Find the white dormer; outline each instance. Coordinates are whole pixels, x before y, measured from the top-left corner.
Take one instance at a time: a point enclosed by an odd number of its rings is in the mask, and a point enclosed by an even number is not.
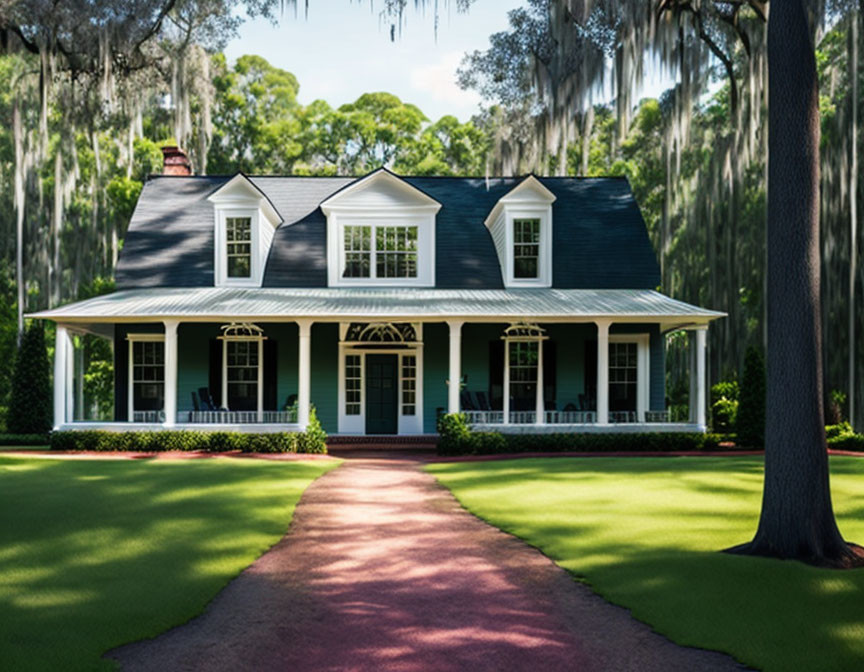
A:
[[[552,204],[557,198],[535,176],[529,175],[497,202],[484,222],[493,238],[498,255],[505,287],[550,287],[552,282]]]
[[[207,198],[214,204],[214,285],[222,286],[261,287],[263,274],[275,230],[283,220],[265,194],[245,175],[239,173]]]
[[[347,286],[407,286],[430,287],[435,285],[435,216],[441,207],[440,203],[398,176],[382,168],[354,182],[332,195],[320,205],[327,218],[328,285],[332,287]]]

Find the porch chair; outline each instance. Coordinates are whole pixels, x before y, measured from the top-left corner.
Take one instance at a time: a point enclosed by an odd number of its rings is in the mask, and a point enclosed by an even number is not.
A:
[[[200,412],[201,408],[200,409],[200,404],[198,394],[193,390],[191,394],[193,409],[196,412]]]
[[[478,410],[474,405],[472,398],[471,393],[463,389],[460,394],[460,406],[461,410],[466,411],[471,411]]]
[[[486,392],[482,391],[477,391],[479,392],[474,393],[475,399],[477,404],[478,410],[489,411],[493,410],[490,403]]]

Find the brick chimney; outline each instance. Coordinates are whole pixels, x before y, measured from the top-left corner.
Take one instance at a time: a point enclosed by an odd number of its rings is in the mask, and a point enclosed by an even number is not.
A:
[[[163,146],[161,150],[163,154],[163,175],[184,176],[188,176],[192,175],[192,169],[190,161],[184,152],[178,146]]]

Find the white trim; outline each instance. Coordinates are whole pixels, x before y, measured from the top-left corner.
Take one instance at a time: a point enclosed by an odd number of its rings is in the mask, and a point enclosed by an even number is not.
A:
[[[237,207],[224,207],[217,205],[215,209],[214,264],[214,285],[218,287],[260,287],[263,275],[263,268],[266,257],[262,253],[260,235],[260,213],[257,206]],[[227,218],[250,218],[250,274],[248,278],[228,278],[227,273],[227,255],[226,222]]]
[[[127,422],[133,422],[135,410],[134,407],[134,342],[165,342],[165,333],[127,333],[126,338],[128,342],[127,383]],[[164,413],[165,407],[164,401],[165,393],[165,356],[163,353],[163,409],[161,409]]]
[[[311,412],[310,408],[311,404],[311,330],[313,322],[308,320],[297,320],[298,332],[298,414],[297,418],[300,429],[305,431],[308,426]]]
[[[597,321],[597,361],[596,384],[596,403],[597,419],[596,424],[603,426],[609,425],[609,382],[608,378],[609,364],[609,330],[611,325],[611,321]]]
[[[66,380],[67,371],[66,360],[68,353],[67,343],[69,336],[66,325],[57,323],[55,333],[55,343],[53,385],[53,423],[55,430],[66,424],[68,420],[66,410],[67,397],[66,392]]]
[[[637,414],[638,422],[644,422],[646,412],[649,408],[650,398],[650,333],[636,333],[632,334],[620,333],[608,335],[608,343],[637,343]],[[608,383],[608,354],[607,356],[607,387]]]
[[[265,194],[243,173],[238,173],[227,182],[209,196],[207,200],[217,205],[228,205],[251,202],[261,209],[274,228],[284,221]],[[243,192],[238,195],[238,191]]]
[[[429,207],[434,208],[436,212],[441,208],[441,204],[431,197],[407,182],[399,176],[384,168],[379,168],[368,175],[358,179],[323,201],[320,206],[325,215],[329,216],[330,212],[339,207],[339,202],[347,199],[354,194],[374,187],[377,182],[385,182],[400,189],[410,198],[418,202],[415,207]]]
[[[448,327],[449,339],[448,390],[448,413],[460,413],[461,384],[461,354],[462,328],[465,322],[457,320],[449,320],[447,323]]]
[[[219,401],[219,406],[230,411],[228,385],[228,358],[227,351],[229,342],[257,342],[257,353],[258,359],[256,387],[256,409],[258,416],[258,421],[261,422],[263,418],[263,373],[264,369],[263,342],[267,337],[262,333],[249,335],[237,335],[225,333],[217,338],[222,342],[222,376],[221,397]]]

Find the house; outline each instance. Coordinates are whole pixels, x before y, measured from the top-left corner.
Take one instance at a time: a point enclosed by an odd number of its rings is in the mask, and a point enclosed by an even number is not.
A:
[[[175,149],[166,153],[166,174],[147,180],[132,218],[116,270],[116,292],[30,315],[56,321],[55,424],[58,428],[98,427],[118,428],[183,427],[273,431],[306,427],[312,403],[326,431],[341,434],[434,434],[439,414],[463,410],[474,426],[515,432],[704,430],[706,421],[705,330],[721,314],[672,299],[656,291],[660,278],[657,260],[627,180],[620,178],[496,178],[406,177],[381,169],[362,177],[192,176]],[[115,360],[115,422],[82,422],[72,333],[94,333],[113,341]],[[680,328],[693,331],[690,419],[687,423],[670,423],[665,403],[664,335]]]

